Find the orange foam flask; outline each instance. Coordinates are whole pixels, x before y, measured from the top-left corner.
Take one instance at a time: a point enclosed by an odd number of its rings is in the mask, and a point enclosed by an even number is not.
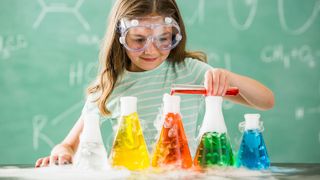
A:
[[[152,166],[155,167],[160,167],[171,166],[174,168],[182,168],[184,169],[192,167],[192,159],[189,148],[187,139],[184,130],[180,113],[180,96],[173,96],[165,94],[163,99],[164,101],[164,112],[163,110],[164,120],[161,132],[153,153]]]

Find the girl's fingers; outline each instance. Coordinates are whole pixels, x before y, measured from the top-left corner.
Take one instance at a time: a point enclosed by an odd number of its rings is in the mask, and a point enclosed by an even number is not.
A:
[[[225,87],[223,93],[222,91],[222,96],[225,96],[228,89],[230,85],[229,84],[229,80],[226,76],[225,81]]]
[[[52,165],[64,165],[72,163],[72,156],[68,155],[59,156],[57,155],[52,155],[50,156],[38,159],[35,164],[35,166],[36,168],[41,167],[45,167],[49,165],[51,166]]]
[[[215,95],[213,96],[217,95],[217,93],[219,86],[219,76],[220,76],[219,72],[216,71],[218,70],[213,70],[212,77],[213,81],[212,82],[212,87],[213,87],[212,91],[212,95]]]
[[[50,159],[49,157],[44,157],[46,158],[43,158],[41,165],[41,167],[45,167],[48,166]]]
[[[207,71],[205,75],[205,86],[207,90],[207,95],[216,96],[223,96],[225,95],[227,90],[229,87],[229,81],[227,71],[226,71],[222,69],[213,69],[208,71]]]
[[[71,164],[72,162],[72,156],[70,155],[65,155],[64,158],[66,161],[62,163],[67,164]]]
[[[212,75],[211,70],[208,70],[205,74],[205,82],[204,84],[207,91],[207,95],[212,95],[211,90],[212,92]]]
[[[40,166],[43,160],[43,158],[41,158],[37,160],[35,164],[35,168],[41,167]]]
[[[58,156],[56,155],[51,155],[50,158],[50,165],[58,165]]]
[[[72,157],[69,155],[62,155],[61,157],[60,155],[58,161],[59,165],[63,165],[70,164],[72,161]]]
[[[219,87],[217,93],[218,96],[222,96],[224,91],[226,88],[226,83],[225,85],[226,79],[226,75],[223,73],[221,73],[219,80]]]

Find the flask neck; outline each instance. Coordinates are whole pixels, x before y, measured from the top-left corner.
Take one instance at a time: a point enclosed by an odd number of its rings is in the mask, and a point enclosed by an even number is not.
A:
[[[204,118],[200,132],[201,135],[207,132],[213,132],[222,133],[226,133],[227,131],[226,125],[225,124],[223,115],[222,110],[222,104],[223,100],[222,97],[218,96],[207,96],[205,100],[206,102],[206,110]]]
[[[126,97],[122,97],[120,98],[121,108],[121,116],[126,116],[131,114],[135,112],[137,112],[137,98],[132,96],[128,96]]]
[[[263,122],[261,121],[260,120],[260,114],[245,114],[244,117],[245,117],[245,121],[239,123],[239,128],[240,132],[242,132],[250,130],[257,130],[261,132],[264,130]]]
[[[163,101],[163,112],[164,114],[173,113],[180,113],[180,98],[181,97],[167,94],[164,94]]]
[[[206,113],[207,111],[210,112],[210,111],[221,112],[222,110],[222,106],[223,98],[220,96],[208,96],[205,98],[206,108]]]
[[[245,131],[248,130],[256,130],[254,129],[260,130],[262,125],[260,122],[260,114],[246,114],[244,115],[245,119],[245,128],[244,126]]]
[[[85,114],[83,117],[84,124],[83,129],[81,136],[81,141],[84,142],[90,142],[101,143],[103,142],[100,129],[100,116],[96,114]]]

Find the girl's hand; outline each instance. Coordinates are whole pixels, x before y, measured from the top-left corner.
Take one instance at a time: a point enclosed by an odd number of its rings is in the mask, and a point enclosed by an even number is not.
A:
[[[230,78],[229,71],[228,71],[224,69],[210,69],[212,70],[208,70],[205,74],[205,80],[204,85],[207,91],[207,95],[210,96],[223,96],[225,95],[227,90],[230,86]]]
[[[71,147],[67,146],[69,145],[57,144],[53,149],[50,156],[39,158],[36,162],[35,166],[36,168],[41,167],[45,167],[49,165],[64,165],[72,163],[72,157],[74,153]]]

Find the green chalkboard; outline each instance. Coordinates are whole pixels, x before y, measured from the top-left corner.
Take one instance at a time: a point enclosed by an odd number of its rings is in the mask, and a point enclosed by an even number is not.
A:
[[[320,163],[320,67],[320,0],[314,0],[200,0],[177,0],[185,21],[188,37],[188,49],[205,51],[208,55],[210,64],[215,67],[220,67],[255,78],[268,86],[274,91],[276,102],[274,109],[264,112],[225,102],[224,107],[224,114],[233,146],[237,150],[241,137],[237,124],[243,120],[243,113],[261,113],[265,128],[264,136],[272,162],[291,162]],[[107,16],[113,3],[111,0],[0,0],[0,164],[31,164],[39,157],[49,154],[52,146],[64,138],[79,116],[84,102],[85,88],[96,74],[99,44],[105,30]],[[104,122],[104,132],[112,131],[109,122]]]

